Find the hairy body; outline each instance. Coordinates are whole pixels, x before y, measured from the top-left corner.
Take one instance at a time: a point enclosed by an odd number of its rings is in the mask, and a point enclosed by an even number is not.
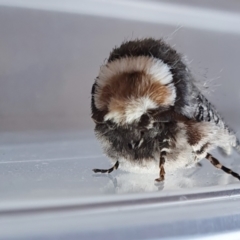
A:
[[[198,89],[195,85],[191,73],[177,52],[161,40],[155,40],[150,38],[123,43],[120,47],[113,49],[106,64],[101,67],[92,89],[92,117],[96,124],[95,131],[97,137],[102,144],[104,151],[116,164],[111,168],[106,170],[94,169],[95,172],[110,172],[122,165],[137,165],[144,168],[148,162],[159,161],[159,176],[155,181],[161,181],[165,179],[165,164],[181,167],[194,163],[204,158],[208,159],[214,166],[232,175],[240,180],[240,176],[236,173],[220,164],[221,163],[208,152],[217,147],[221,148],[226,154],[230,154],[233,147],[240,151],[239,142],[235,135],[224,122],[215,109]]]

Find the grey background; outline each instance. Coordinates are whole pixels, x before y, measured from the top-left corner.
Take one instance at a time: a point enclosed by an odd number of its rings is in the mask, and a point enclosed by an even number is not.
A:
[[[223,32],[214,32],[190,29],[183,27],[172,36],[178,25],[170,26],[92,16],[41,11],[16,8],[0,7],[0,53],[0,79],[1,83],[0,94],[0,116],[1,120],[0,131],[18,131],[54,129],[84,129],[93,127],[90,117],[90,95],[91,87],[100,67],[113,47],[120,44],[123,40],[146,37],[164,38],[180,52],[187,56],[191,63],[190,65],[197,78],[201,81],[200,85],[206,82],[211,88],[207,91],[209,99],[214,103],[230,125],[236,127],[240,117],[240,113],[237,108],[240,98],[238,65],[240,52],[239,43],[240,38],[239,34],[231,34]]]

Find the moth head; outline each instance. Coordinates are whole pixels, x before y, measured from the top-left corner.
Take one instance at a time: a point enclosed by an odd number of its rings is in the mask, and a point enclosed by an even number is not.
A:
[[[97,123],[95,127],[95,133],[97,137],[100,141],[105,152],[110,158],[118,160],[118,159],[123,158],[132,161],[138,160],[138,161],[150,159],[154,158],[156,152],[159,153],[159,141],[161,133],[164,128],[161,123],[151,123],[149,120],[140,122],[135,122],[123,125],[119,125],[111,120],[108,120],[101,123]]]
[[[133,159],[145,158],[155,151],[157,146],[157,135],[161,133],[162,123],[158,122],[154,117],[157,112],[169,109],[174,105],[176,97],[176,92],[171,71],[169,66],[158,59],[152,57],[142,56],[136,57],[125,57],[109,62],[101,67],[99,74],[93,87],[92,96],[92,118],[96,124],[95,131],[99,139],[104,142],[105,150],[110,157],[121,156],[127,157]]]

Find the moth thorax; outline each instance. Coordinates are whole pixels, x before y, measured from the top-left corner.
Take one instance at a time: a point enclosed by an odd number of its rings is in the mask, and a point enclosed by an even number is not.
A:
[[[155,109],[162,106],[166,107],[169,106],[174,105],[176,94],[175,88],[172,82],[172,76],[168,66],[161,61],[148,57],[137,57],[133,58],[125,58],[109,63],[101,68],[98,79],[96,80],[97,86],[95,96],[94,94],[96,107],[100,110],[108,112],[103,119],[108,120],[112,120],[117,123],[131,123],[140,119],[140,117],[150,109]]]

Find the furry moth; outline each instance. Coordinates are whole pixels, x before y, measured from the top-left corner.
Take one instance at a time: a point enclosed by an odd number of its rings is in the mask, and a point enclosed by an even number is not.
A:
[[[190,71],[183,61],[180,54],[163,41],[150,38],[146,39],[125,42],[119,47],[113,49],[105,65],[101,66],[99,73],[92,88],[92,98],[91,102],[92,118],[95,123],[95,134],[100,141],[107,156],[115,162],[114,166],[109,169],[93,169],[93,172],[110,173],[120,165],[129,162],[144,168],[146,162],[159,161],[159,176],[154,180],[162,182],[165,178],[165,164],[185,166],[190,163],[195,163],[205,158],[218,168],[240,180],[240,175],[223,165],[208,152],[215,148],[221,148],[226,154],[230,154],[233,147],[240,153],[240,143],[234,133],[225,123],[214,107],[199,90],[194,83],[194,79]]]

